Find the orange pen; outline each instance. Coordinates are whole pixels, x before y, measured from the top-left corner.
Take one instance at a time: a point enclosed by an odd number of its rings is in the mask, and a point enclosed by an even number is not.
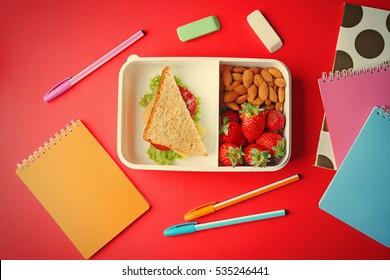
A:
[[[212,202],[199,206],[185,214],[184,219],[188,221],[210,214],[222,209],[233,205],[246,200],[257,196],[276,189],[299,180],[300,176],[297,174],[279,181],[259,188],[219,203]]]

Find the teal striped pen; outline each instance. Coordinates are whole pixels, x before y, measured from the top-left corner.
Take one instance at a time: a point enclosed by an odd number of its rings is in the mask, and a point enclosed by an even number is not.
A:
[[[245,216],[223,220],[206,223],[200,224],[196,222],[189,222],[180,224],[167,228],[164,232],[164,236],[173,236],[191,233],[204,230],[221,227],[238,224],[255,221],[283,216],[287,214],[286,210],[278,210],[274,211]]]

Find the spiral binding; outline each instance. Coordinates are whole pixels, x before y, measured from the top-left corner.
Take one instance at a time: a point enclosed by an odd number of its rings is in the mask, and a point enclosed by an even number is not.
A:
[[[390,109],[385,107],[386,106],[381,106],[377,114],[380,115],[384,116],[382,117],[386,119],[388,118],[389,122],[390,120]]]
[[[50,150],[60,141],[74,131],[73,130],[73,129],[78,127],[79,126],[76,121],[72,120],[69,122],[71,123],[66,125],[65,130],[63,127],[60,131],[60,133],[56,133],[55,132],[54,137],[50,137],[49,140],[44,143],[43,146],[40,146],[37,151],[33,151],[27,158],[22,160],[22,162],[17,164],[17,168],[22,171],[26,168],[31,164],[38,160],[45,155],[46,152]]]
[[[386,71],[389,69],[390,61],[386,61],[377,65],[367,67],[359,68],[350,68],[346,70],[347,69],[332,71],[334,72],[323,72],[322,75],[322,79],[324,83],[330,81],[339,80],[343,78],[347,78],[357,76],[365,75],[376,72]]]

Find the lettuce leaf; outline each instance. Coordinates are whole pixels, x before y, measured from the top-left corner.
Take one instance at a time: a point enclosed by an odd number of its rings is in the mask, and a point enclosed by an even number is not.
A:
[[[151,80],[149,84],[149,88],[150,92],[146,92],[141,98],[139,102],[139,105],[143,107],[147,107],[147,106],[154,97],[157,92],[159,84],[161,79],[161,75],[155,75]]]
[[[147,107],[147,106],[154,97],[156,95],[151,93],[147,93],[143,95],[139,102],[139,105],[143,107]]]
[[[197,103],[195,114],[193,116],[193,120],[198,123],[200,123],[201,117],[200,119],[201,108],[200,110],[201,99],[200,97],[196,97],[196,105]]]
[[[169,165],[173,163],[175,159],[180,159],[183,157],[182,156],[171,150],[165,151],[160,150],[155,148],[153,145],[150,145],[148,151],[147,149],[147,153],[150,159],[157,163],[161,165]]]
[[[150,89],[153,95],[155,95],[157,92],[159,84],[161,79],[161,75],[155,75],[151,80],[149,85],[149,89]]]
[[[178,77],[174,76],[175,80],[177,85],[188,89],[188,88]]]

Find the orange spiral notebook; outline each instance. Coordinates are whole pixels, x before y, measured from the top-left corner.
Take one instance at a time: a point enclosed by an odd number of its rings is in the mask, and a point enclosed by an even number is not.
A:
[[[89,258],[149,209],[150,205],[128,178],[81,121],[73,121],[27,158],[17,165],[16,173],[60,227],[77,248],[84,258]]]

